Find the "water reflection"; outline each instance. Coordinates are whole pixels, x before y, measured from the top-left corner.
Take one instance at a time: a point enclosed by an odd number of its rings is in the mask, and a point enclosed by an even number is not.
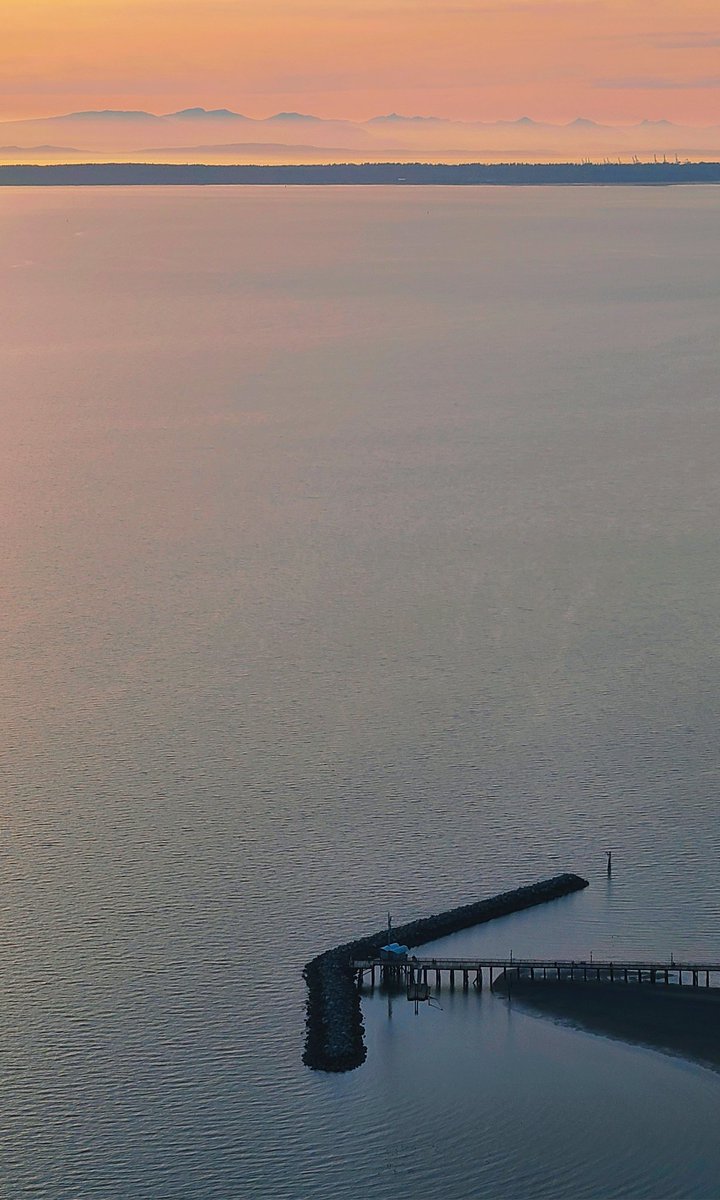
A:
[[[717,301],[720,243],[716,190],[257,190],[1,191],[0,354],[3,378],[0,508],[3,517],[1,962],[3,1174],[7,1195],[121,1200],[389,1200],[401,1186],[446,1197],[693,1197],[714,1195],[720,1164],[715,1115],[719,1080],[709,1071],[538,1019],[488,993],[442,992],[442,1012],[375,995],[364,1000],[369,1062],[350,1076],[326,1078],[303,1070],[303,963],[320,950],[382,925],[388,909],[402,921],[569,869],[591,878],[588,893],[451,938],[452,952],[717,956],[720,856],[717,810],[717,513],[720,506]],[[610,883],[603,852],[618,850]]]

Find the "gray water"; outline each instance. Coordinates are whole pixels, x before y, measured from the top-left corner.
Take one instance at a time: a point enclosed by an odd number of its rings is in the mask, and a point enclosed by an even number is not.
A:
[[[3,822],[0,847],[2,1196],[63,1200],[386,1200],[407,1192],[467,1198],[718,1197],[720,1076],[697,1065],[525,1015],[497,996],[442,992],[442,1011],[366,998],[368,1063],[353,1074],[331,1078],[303,1068],[303,961],[340,940],[475,898],[568,868],[592,880],[584,894],[446,940],[455,952],[720,957],[718,518],[720,511],[720,192],[703,189],[410,189],[2,190],[0,205]],[[605,849],[614,848],[614,879],[604,878]]]

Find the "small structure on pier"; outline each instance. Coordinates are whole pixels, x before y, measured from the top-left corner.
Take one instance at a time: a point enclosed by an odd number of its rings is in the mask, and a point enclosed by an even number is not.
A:
[[[407,960],[409,952],[408,947],[395,942],[384,946],[380,948],[379,956],[382,963],[386,963],[392,965],[403,963]]]

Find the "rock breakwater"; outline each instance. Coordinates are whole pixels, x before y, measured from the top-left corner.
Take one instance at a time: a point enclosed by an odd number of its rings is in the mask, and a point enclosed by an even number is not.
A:
[[[364,1062],[367,1054],[359,993],[351,963],[357,959],[376,957],[387,940],[387,929],[336,947],[319,955],[306,964],[303,973],[307,986],[306,1039],[303,1060],[309,1068],[330,1072],[342,1072],[357,1068]],[[571,894],[588,886],[588,881],[577,875],[565,873],[542,881],[393,928],[392,939],[411,947],[422,945],[466,928]]]

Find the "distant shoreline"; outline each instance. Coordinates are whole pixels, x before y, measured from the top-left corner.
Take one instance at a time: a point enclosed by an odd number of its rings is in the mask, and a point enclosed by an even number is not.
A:
[[[454,164],[388,163],[305,165],[224,165],[129,163],[29,165],[0,165],[0,186],[194,186],[229,185],[316,186],[320,185],[383,186],[662,186],[720,183],[720,162],[677,163],[673,162],[622,164],[618,163],[496,164],[472,163]]]

